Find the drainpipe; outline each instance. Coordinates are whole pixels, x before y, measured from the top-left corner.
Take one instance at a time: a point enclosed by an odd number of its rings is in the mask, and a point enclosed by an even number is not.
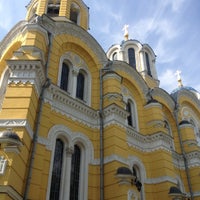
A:
[[[50,80],[48,77],[48,69],[50,57],[50,54],[52,46],[52,36],[50,32],[44,27],[42,25],[42,23],[40,25],[46,30],[48,34],[49,43],[48,54],[47,60],[45,64],[45,75],[46,79],[45,82],[42,87],[39,98],[36,117],[36,122],[34,128],[35,130],[33,136],[31,147],[29,164],[28,169],[26,183],[25,187],[24,196],[23,200],[27,200],[29,192],[31,179],[32,175],[33,166],[35,157],[36,149],[37,142],[39,133],[40,123],[44,101],[44,95],[45,89],[47,89],[50,85]],[[41,20],[41,23],[43,20],[43,18],[38,16]]]
[[[175,117],[176,125],[177,127],[179,140],[181,149],[181,154],[182,152],[185,167],[187,180],[190,194],[191,198],[191,200],[195,200],[194,199],[191,183],[191,179],[188,166],[188,162],[186,156],[186,154],[184,148],[181,134],[178,121],[178,107],[179,107],[177,103],[176,102],[175,111],[174,109]]]
[[[100,123],[100,200],[104,200],[104,137],[103,132],[104,134],[103,129],[104,129],[103,116],[103,69],[100,69],[100,107],[99,111]]]
[[[100,124],[100,200],[104,200],[104,129],[103,112],[103,75],[104,75],[103,73],[107,71],[112,71],[112,68],[111,70],[110,66],[112,63],[110,60],[104,67],[100,69],[100,106],[99,110]]]

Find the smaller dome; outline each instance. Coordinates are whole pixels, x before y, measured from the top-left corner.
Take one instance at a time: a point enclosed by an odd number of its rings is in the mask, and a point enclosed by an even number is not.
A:
[[[180,195],[184,195],[183,194],[180,190],[180,189],[174,186],[172,186],[172,188],[171,186],[168,194],[171,195],[178,195],[176,196]]]
[[[132,175],[132,173],[130,169],[126,167],[119,167],[117,170],[117,175]]]
[[[10,139],[15,140],[20,142],[21,141],[19,137],[14,131],[10,130],[6,130],[2,132],[0,132],[0,139]]]

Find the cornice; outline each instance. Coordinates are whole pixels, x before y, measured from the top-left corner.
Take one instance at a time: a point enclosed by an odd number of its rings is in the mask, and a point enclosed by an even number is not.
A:
[[[44,98],[45,102],[50,104],[51,105],[51,109],[68,117],[74,121],[77,121],[89,127],[94,129],[99,128],[99,117],[98,112],[94,110],[88,106],[83,102],[77,99],[72,98],[69,94],[61,89],[55,85],[51,84],[47,91],[45,92],[45,96]]]
[[[25,127],[30,137],[33,138],[33,131],[29,123],[26,119],[3,119],[5,120],[0,120],[0,127],[3,128],[14,128]]]
[[[35,85],[36,90],[38,95],[39,96],[43,83],[44,85],[45,80],[45,76],[44,69],[42,65],[40,60],[7,60],[8,67],[10,68],[11,72],[8,82],[9,84],[12,83],[18,84],[21,83],[25,84],[27,83]]]
[[[169,152],[171,152],[173,145],[173,140],[171,137],[171,136],[161,132],[150,135],[146,135],[146,136],[139,133],[133,129],[129,127],[127,129],[127,141],[128,145],[139,150],[143,152],[152,152],[158,150],[165,150]]]
[[[200,151],[196,151],[188,153],[185,155],[187,160],[188,166],[188,168],[199,167],[200,165]],[[175,152],[172,153],[173,163],[176,168],[184,170],[185,168],[184,160],[183,155],[179,154]]]
[[[125,128],[126,121],[128,114],[128,112],[122,108],[115,104],[111,104],[111,105],[105,108],[103,112],[104,120],[104,125],[105,127],[109,126],[113,124],[117,125],[123,128]]]

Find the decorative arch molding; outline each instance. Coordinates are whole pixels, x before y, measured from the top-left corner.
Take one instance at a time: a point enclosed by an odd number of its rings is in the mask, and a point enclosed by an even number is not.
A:
[[[140,74],[134,69],[130,67],[127,63],[120,61],[114,61],[112,65],[112,69],[115,71],[122,71],[129,75],[131,78],[132,76],[132,80],[128,80],[132,83],[133,83],[133,79],[136,83],[135,85],[138,91],[141,96],[144,96],[144,100],[145,98],[147,102],[148,100],[148,98],[146,94],[148,94],[149,89],[146,83]]]
[[[76,97],[76,93],[75,95],[76,90],[76,86],[77,76],[80,71],[84,72],[85,81],[84,88],[84,101],[89,105],[91,105],[91,91],[92,85],[91,87],[92,81],[91,74],[86,63],[85,62],[80,56],[72,52],[69,51],[65,53],[65,54],[61,56],[59,64],[58,77],[57,81],[57,85],[59,85],[60,87],[62,69],[63,65],[63,62],[66,61],[68,62],[69,70],[68,90],[68,91],[75,99]]]
[[[72,153],[73,155],[75,145],[79,146],[81,150],[81,161],[79,184],[79,196],[81,193],[81,199],[86,200],[88,199],[88,173],[89,163],[91,163],[94,158],[94,150],[91,142],[88,137],[81,133],[77,132],[73,132],[67,127],[63,125],[55,125],[49,130],[48,139],[47,137],[48,142],[46,146],[48,150],[52,151],[50,166],[49,181],[48,180],[47,198],[45,199],[49,199],[51,184],[51,180],[53,165],[54,156],[55,150],[54,151],[55,145],[55,143],[56,139],[61,138],[64,143],[64,151],[67,153],[63,157],[62,169],[63,171],[61,179],[61,185],[60,192],[61,198],[66,199],[70,198],[69,197],[70,191],[70,183],[71,171]]]
[[[156,57],[156,56],[152,48],[147,44],[143,44],[142,49],[144,51],[146,51],[152,55],[150,56]]]
[[[104,65],[108,60],[105,53],[103,49],[89,33],[79,26],[75,25],[77,24],[63,22],[61,21],[56,21],[56,22],[53,20],[44,15],[42,17],[38,17],[38,23],[41,24],[50,32],[56,37],[56,36],[66,34],[66,35],[75,37],[80,39],[82,43],[83,46],[84,44],[84,49],[90,48],[92,51],[97,57],[101,65]],[[87,46],[85,45],[86,43],[87,45]]]
[[[141,182],[144,182],[146,179],[146,172],[145,167],[143,163],[138,157],[134,156],[129,156],[128,159],[129,164],[128,162],[130,169],[135,165],[139,168],[141,173],[140,174],[141,178]]]
[[[176,95],[175,99],[177,103],[182,104],[181,98],[183,97],[187,100],[184,100],[184,102],[189,102],[187,103],[193,104],[193,105],[198,111],[200,108],[200,102],[196,95],[191,91],[186,89],[184,89],[179,91],[178,91]]]
[[[48,139],[48,143],[46,144],[46,148],[51,151],[53,150],[55,141],[58,136],[62,136],[65,137],[68,143],[68,145],[70,148],[74,146],[78,142],[82,144],[87,155],[89,159],[89,163],[92,163],[92,160],[94,160],[94,150],[93,146],[91,142],[87,136],[79,132],[73,132],[67,127],[63,125],[54,125],[49,131],[47,141]]]
[[[142,49],[142,44],[137,40],[129,40],[121,44],[121,50],[123,51],[127,51],[127,49],[133,47],[133,48],[136,47],[135,51],[136,50],[138,52],[140,52]]]
[[[21,21],[15,25],[6,36],[2,41],[0,47],[0,56],[1,58],[5,50],[7,50],[7,48],[20,33],[21,35],[21,33],[23,29],[27,23],[27,21]]]
[[[6,67],[2,74],[0,78],[0,110],[3,102],[3,101],[5,93],[7,87],[8,81],[10,74],[10,69],[7,67]]]
[[[173,113],[175,107],[175,103],[172,97],[164,90],[160,88],[154,88],[154,89],[150,91],[150,95],[156,100],[160,102],[168,108],[170,112],[171,111]]]

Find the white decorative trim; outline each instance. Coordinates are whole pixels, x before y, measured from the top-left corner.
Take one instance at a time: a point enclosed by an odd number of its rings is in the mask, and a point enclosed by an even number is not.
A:
[[[1,185],[0,188],[0,193],[4,193],[11,197],[13,200],[23,200],[22,196],[18,193],[16,193],[18,192],[11,187],[12,186],[7,186]]]
[[[199,167],[200,165],[200,152],[198,151],[193,151],[195,152],[191,152],[186,154],[186,158],[188,163],[188,168],[197,167]],[[173,159],[173,163],[176,168],[180,169],[185,170],[185,167],[184,160],[183,156],[175,152],[174,151],[172,155]]]
[[[146,136],[140,134],[133,129],[129,127],[127,129],[127,141],[128,145],[137,149],[143,152],[150,152],[155,151],[160,149],[165,150],[169,152],[171,152],[173,145],[173,140],[171,137],[171,136],[161,132],[150,135],[146,135]]]
[[[9,84],[12,83],[18,84],[21,83],[25,84],[29,83],[30,84],[34,84],[38,95],[39,97],[41,89],[45,81],[45,76],[44,72],[43,67],[40,61],[34,60],[8,60],[7,62],[9,69],[10,67],[11,72],[9,80],[8,79]]]
[[[71,159],[69,155],[69,149],[71,153],[75,144],[78,144],[82,151],[81,156],[81,165],[80,170],[81,168],[80,177],[80,183],[79,194],[82,194],[81,199],[86,200],[87,200],[88,192],[88,165],[94,158],[94,151],[92,143],[86,135],[82,133],[72,132],[70,129],[63,125],[54,125],[50,130],[48,136],[48,146],[46,146],[47,149],[52,151],[51,161],[50,166],[49,177],[47,193],[46,199],[48,200],[49,198],[51,182],[51,174],[53,166],[55,143],[56,139],[61,137],[65,144],[66,156],[64,156],[63,163],[63,168],[65,172],[62,177],[61,184],[61,195],[62,197],[67,199],[67,195],[70,193],[65,191],[69,191],[70,183],[69,185],[71,170]]]
[[[195,152],[191,152],[186,154],[186,158],[188,162],[188,166],[189,168],[196,167],[200,167],[200,152],[198,151],[193,151]]]
[[[115,104],[111,104],[111,105],[105,108],[103,113],[104,117],[104,127],[110,126],[110,125],[114,124],[118,125],[123,128],[125,128],[125,125],[128,114],[129,113]]]
[[[8,82],[8,79],[10,75],[10,71],[8,67],[6,67],[3,72],[0,78],[0,109],[2,108],[2,104],[3,104],[4,97],[6,90]]]
[[[57,85],[60,86],[62,69],[63,63],[64,61],[68,61],[69,72],[68,79],[68,88],[67,92],[74,98],[76,98],[77,76],[80,71],[84,72],[83,74],[85,79],[84,88],[84,100],[86,103],[86,104],[90,106],[91,104],[91,75],[89,70],[84,60],[78,55],[72,52],[67,52],[60,58],[58,76],[58,80]]]
[[[73,23],[69,22],[70,23],[66,23],[66,21],[55,21],[44,15],[42,17],[38,17],[38,23],[42,26],[44,27],[55,36],[65,34],[75,36],[75,37],[80,39],[84,44],[87,44],[87,47],[91,49],[94,54],[98,57],[98,61],[99,59],[101,65],[105,64],[107,61],[108,60],[104,51],[102,48],[90,34],[82,28]]]
[[[33,138],[33,131],[30,125],[26,119],[3,119],[5,120],[0,120],[0,127],[8,128],[21,127],[25,127],[30,137]]]
[[[6,36],[2,41],[0,44],[1,44],[0,47],[0,58],[6,49],[18,35],[19,34],[20,34],[22,30],[27,23],[27,21],[21,21],[15,25]]]
[[[1,156],[0,157],[0,175],[3,175],[5,171],[7,164],[7,160],[3,158],[5,157]]]
[[[150,178],[149,178],[145,180],[145,184],[157,184],[165,182],[170,182],[176,184],[177,184],[177,180],[174,178],[167,176],[160,176],[162,177]]]
[[[98,112],[94,110],[82,102],[78,100],[73,98],[66,92],[62,90],[58,87],[54,85],[50,85],[49,89],[45,93],[45,102],[50,104],[51,105],[51,109],[68,117],[74,121],[77,121],[83,124],[95,129],[99,128],[99,117]]]
[[[39,141],[43,141],[46,146],[47,149],[51,151],[53,150],[55,141],[56,139],[59,135],[64,135],[62,136],[66,137],[67,141],[69,145],[70,146],[74,146],[74,143],[75,145],[77,141],[81,142],[83,144],[87,151],[87,155],[89,159],[89,162],[93,162],[91,161],[94,160],[94,151],[93,146],[89,138],[85,135],[81,133],[76,132],[72,132],[69,128],[63,125],[54,125],[50,130],[48,134],[48,138],[46,139],[42,138],[44,137],[38,137],[40,138]]]

